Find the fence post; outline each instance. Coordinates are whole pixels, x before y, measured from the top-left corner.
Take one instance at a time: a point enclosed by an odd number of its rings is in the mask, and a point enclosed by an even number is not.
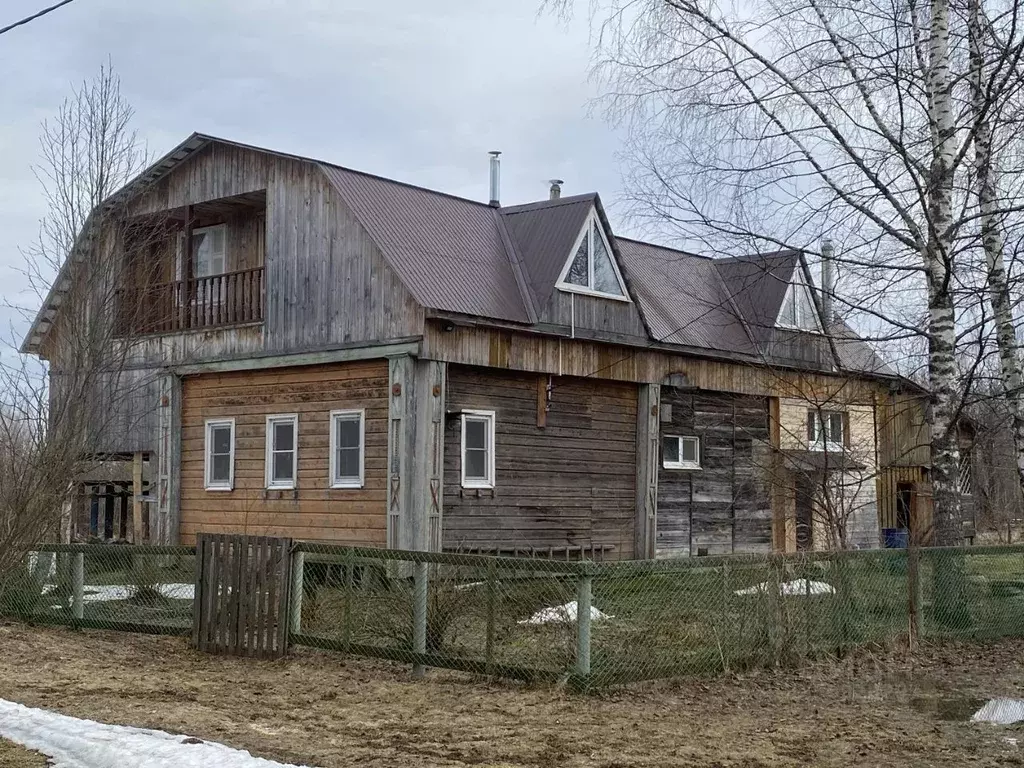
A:
[[[485,669],[489,672],[493,663],[495,625],[497,578],[496,562],[492,560],[487,563],[486,582],[486,624],[485,647]]]
[[[291,634],[301,634],[302,608],[304,585],[304,560],[305,552],[297,551],[292,554],[292,566],[289,611],[289,630]]]
[[[586,688],[591,671],[591,617],[593,577],[589,568],[584,564],[584,569],[581,573],[578,584],[577,597],[576,673],[580,680],[580,685]]]
[[[428,592],[427,575],[427,563],[417,561],[414,566],[413,603],[413,652],[419,654],[426,654]],[[425,674],[425,666],[421,663],[416,662],[413,666],[413,678],[422,678]]]
[[[350,548],[346,551],[345,582],[345,599],[343,607],[343,641],[346,653],[350,651],[351,645],[352,617],[352,602],[355,598],[355,548]],[[366,571],[364,567],[363,577],[366,581]]]
[[[911,536],[911,541],[906,550],[907,564],[907,586],[910,645],[912,649],[920,640],[921,621],[920,610],[921,603],[920,580],[920,551]]]
[[[73,554],[72,567],[72,612],[75,620],[81,620],[84,616],[84,552],[77,552]]]

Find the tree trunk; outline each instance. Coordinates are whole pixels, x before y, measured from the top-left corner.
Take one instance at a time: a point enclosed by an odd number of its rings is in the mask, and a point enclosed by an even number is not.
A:
[[[974,144],[982,243],[986,261],[986,281],[993,314],[1000,365],[1000,378],[1002,393],[1011,417],[1011,430],[1015,452],[1017,477],[1020,488],[1024,491],[1024,404],[1022,400],[1022,374],[1004,258],[1004,239],[999,218],[993,151],[993,132],[990,111],[992,105],[986,103],[984,84],[985,65],[983,47],[984,29],[981,17],[980,0],[971,0],[968,17],[974,114],[976,123]]]

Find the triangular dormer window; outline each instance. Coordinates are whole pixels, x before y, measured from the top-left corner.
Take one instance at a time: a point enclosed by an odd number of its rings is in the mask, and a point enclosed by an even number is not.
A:
[[[562,290],[624,301],[629,301],[623,278],[615,262],[611,248],[596,213],[591,212],[559,277],[557,287]]]
[[[820,333],[821,329],[817,312],[812,299],[809,286],[803,283],[795,281],[790,284],[780,310],[777,323],[779,327],[810,332]]]

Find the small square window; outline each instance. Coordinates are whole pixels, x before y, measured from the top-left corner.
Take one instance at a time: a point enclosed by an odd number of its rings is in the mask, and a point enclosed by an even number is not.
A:
[[[234,419],[223,419],[206,421],[205,450],[205,489],[210,490],[233,490],[234,439]]]
[[[694,436],[664,436],[662,441],[663,459],[663,467],[671,469],[701,469],[700,442],[699,438]]]
[[[298,418],[296,414],[267,416],[266,447],[266,485],[268,489],[292,489],[296,488],[297,464],[297,430]]]
[[[364,426],[365,414],[363,410],[340,410],[331,412],[331,488],[362,488],[364,481]]]
[[[493,411],[465,411],[462,416],[462,486],[468,488],[493,488],[495,484],[495,444],[494,429],[495,415]]]

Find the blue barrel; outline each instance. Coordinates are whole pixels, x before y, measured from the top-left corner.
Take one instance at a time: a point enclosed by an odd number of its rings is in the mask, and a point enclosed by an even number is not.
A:
[[[902,528],[885,528],[883,531],[884,548],[893,548],[904,549],[908,547],[909,541],[909,530]]]

